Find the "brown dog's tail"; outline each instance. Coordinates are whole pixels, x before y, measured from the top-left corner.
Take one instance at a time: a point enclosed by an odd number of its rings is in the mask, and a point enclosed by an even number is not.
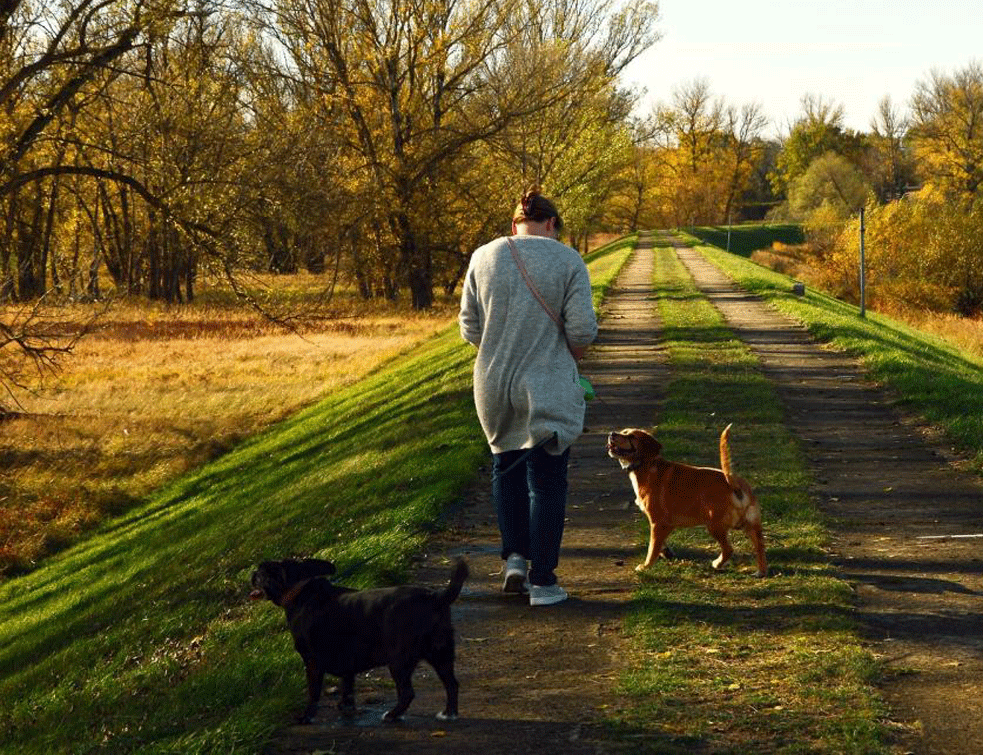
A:
[[[439,602],[443,605],[449,605],[455,601],[459,595],[465,581],[469,574],[469,570],[467,564],[464,560],[459,558],[456,562],[449,584],[439,596]]]
[[[741,487],[737,484],[732,475],[731,464],[731,459],[729,447],[729,432],[732,424],[729,424],[721,433],[719,445],[721,470],[722,470],[729,485],[738,491]]]

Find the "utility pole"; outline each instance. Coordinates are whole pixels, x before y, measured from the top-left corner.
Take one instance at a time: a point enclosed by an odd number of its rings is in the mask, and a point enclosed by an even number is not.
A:
[[[859,313],[861,318],[865,318],[865,207],[860,207],[859,244],[860,256],[859,263],[860,301],[860,311]]]

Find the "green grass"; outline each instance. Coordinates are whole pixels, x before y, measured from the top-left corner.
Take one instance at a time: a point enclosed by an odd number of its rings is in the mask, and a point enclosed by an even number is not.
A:
[[[487,451],[473,412],[470,388],[471,354],[452,329],[385,371],[274,428],[212,464],[166,488],[139,509],[115,521],[85,543],[62,554],[35,572],[0,586],[0,738],[5,752],[82,753],[104,750],[104,739],[112,752],[182,752],[251,750],[287,719],[297,704],[300,670],[282,626],[282,613],[267,603],[253,605],[245,602],[249,572],[258,561],[290,555],[321,555],[344,565],[381,551],[351,582],[366,585],[399,580],[443,508],[461,495]]]
[[[165,487],[132,512],[108,523],[86,541],[48,560],[33,573],[0,583],[0,750],[5,753],[254,753],[297,713],[304,675],[285,628],[281,610],[268,603],[247,602],[249,573],[260,560],[315,555],[334,560],[341,569],[375,555],[346,585],[367,586],[403,581],[412,556],[423,550],[428,533],[471,483],[489,453],[474,412],[471,391],[472,347],[460,340],[456,325],[367,378],[265,432],[207,466]],[[614,244],[592,254],[589,263],[600,298],[630,252],[630,246]]]
[[[593,303],[596,310],[600,310],[604,298],[608,289],[630,256],[637,243],[638,234],[635,233],[609,243],[586,255],[584,259],[590,271],[592,287]]]
[[[703,529],[678,531],[670,540],[680,558],[675,562],[660,561],[643,576],[627,624],[634,646],[631,669],[621,683],[629,704],[615,716],[615,732],[635,734],[639,752],[877,753],[886,751],[880,719],[884,712],[870,687],[879,670],[872,657],[863,649],[851,608],[851,590],[830,568],[824,549],[826,530],[814,502],[807,494],[809,479],[798,446],[784,425],[780,402],[755,359],[696,288],[671,249],[657,249],[655,285],[673,372],[659,416],[658,434],[666,457],[718,467],[717,440],[724,425],[733,422],[731,448],[736,472],[751,480],[763,508],[766,543],[773,576],[756,580],[750,544],[742,534],[735,535],[736,567],[715,574],[708,564],[718,550]]]
[[[701,251],[742,287],[762,297],[784,314],[804,324],[817,339],[860,358],[869,374],[897,394],[899,404],[942,429],[955,447],[972,458],[976,471],[983,471],[983,360],[967,354],[939,338],[926,334],[888,317],[868,311],[862,319],[857,307],[810,289],[804,297],[793,295],[791,278],[709,246],[701,246]]]
[[[730,252],[748,258],[754,251],[771,247],[775,241],[787,244],[799,244],[805,241],[801,224],[768,224],[755,223],[730,226]],[[687,232],[702,241],[727,250],[728,226],[709,226],[686,228]]]

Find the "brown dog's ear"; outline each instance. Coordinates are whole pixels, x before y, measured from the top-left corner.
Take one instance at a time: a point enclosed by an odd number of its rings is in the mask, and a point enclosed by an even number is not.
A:
[[[650,434],[641,430],[636,436],[639,442],[640,449],[646,454],[654,457],[661,455],[662,444]]]

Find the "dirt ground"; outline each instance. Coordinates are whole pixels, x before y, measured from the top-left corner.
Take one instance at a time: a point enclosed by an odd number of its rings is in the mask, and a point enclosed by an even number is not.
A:
[[[341,722],[333,698],[325,698],[315,724],[284,729],[267,751],[273,755],[305,753],[524,753],[585,755],[633,750],[630,740],[617,745],[606,738],[598,722],[620,704],[615,684],[627,651],[621,633],[624,605],[634,591],[634,566],[642,555],[630,485],[604,450],[605,433],[625,417],[648,417],[653,424],[667,370],[651,299],[652,245],[643,242],[622,274],[605,307],[600,336],[583,368],[605,400],[589,405],[588,430],[575,446],[571,459],[568,516],[558,576],[572,598],[556,606],[530,608],[524,599],[500,593],[498,538],[487,478],[481,481],[451,527],[422,559],[416,581],[436,585],[446,581],[453,557],[466,555],[473,573],[455,607],[462,718],[445,724],[432,716],[443,704],[441,685],[423,665],[414,678],[417,696],[402,724],[382,725],[379,719],[394,695],[384,670],[357,679],[358,718]],[[679,256],[734,330],[755,350],[786,403],[789,426],[801,437],[819,487],[814,492],[829,515],[835,543],[834,560],[856,590],[858,613],[865,622],[872,647],[894,669],[884,688],[902,751],[922,754],[983,751],[983,638],[980,615],[982,538],[964,537],[981,533],[983,489],[976,478],[958,471],[930,433],[896,410],[892,397],[865,381],[855,363],[812,344],[806,333],[736,287],[697,253],[680,247]],[[649,749],[659,745],[646,734]]]

